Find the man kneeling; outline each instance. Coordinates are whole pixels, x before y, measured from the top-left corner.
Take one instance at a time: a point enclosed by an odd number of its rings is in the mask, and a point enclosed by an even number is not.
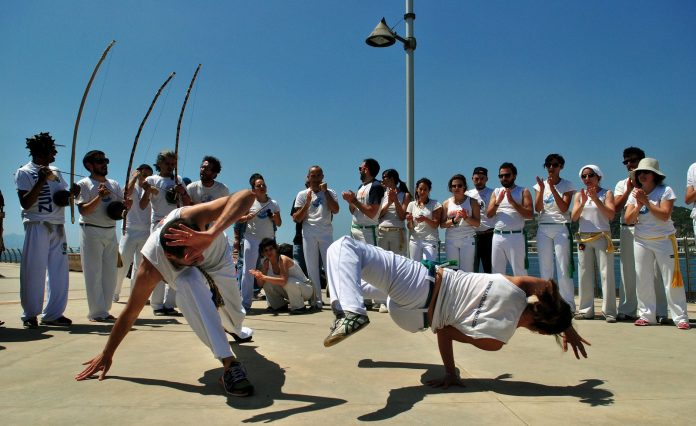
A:
[[[411,332],[423,331],[428,328],[437,334],[439,350],[447,373],[443,378],[430,381],[431,386],[463,385],[455,369],[452,341],[471,344],[482,350],[497,351],[508,341],[519,326],[544,335],[562,335],[564,352],[570,344],[577,358],[587,356],[583,343],[588,344],[572,327],[572,313],[569,306],[560,296],[557,284],[553,281],[524,276],[511,277],[500,274],[488,274],[470,273],[443,268],[427,267],[421,263],[347,237],[341,237],[328,248],[327,273],[331,296],[331,305],[336,318],[323,344],[328,347],[338,343],[369,324],[363,300],[367,298],[387,298],[390,315],[399,327]]]
[[[236,282],[231,250],[222,230],[248,211],[255,198],[251,191],[241,191],[236,194],[207,203],[176,209],[166,216],[154,230],[143,247],[143,260],[137,272],[134,288],[126,306],[114,325],[106,345],[101,354],[84,364],[86,368],[76,376],[76,380],[85,380],[101,370],[99,380],[103,380],[111,365],[113,356],[118,346],[129,331],[143,308],[147,299],[158,282],[164,281],[177,290],[176,300],[189,324],[201,341],[209,347],[216,358],[220,359],[225,369],[221,381],[227,393],[234,396],[250,396],[253,392],[253,387],[247,378],[245,369],[232,352],[225,333],[225,329],[241,337],[249,337],[251,330],[241,325],[246,313],[241,304],[241,296]],[[215,221],[218,230],[207,249],[202,252],[194,252],[184,247],[168,245],[166,237],[183,224],[188,224],[183,229],[205,229],[206,224]]]

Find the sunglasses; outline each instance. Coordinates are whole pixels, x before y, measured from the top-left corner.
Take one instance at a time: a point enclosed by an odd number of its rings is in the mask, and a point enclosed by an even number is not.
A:
[[[546,166],[544,167],[549,168],[556,168],[560,167],[560,163],[548,163],[544,165]]]
[[[623,165],[628,165],[630,163],[636,163],[640,161],[640,159],[634,158],[629,158],[631,159],[626,159],[622,161]]]
[[[268,187],[264,184],[259,184],[254,186],[256,188],[264,188]]]
[[[498,176],[500,179],[507,178],[511,177],[512,175],[512,173],[507,173],[503,174],[499,174]]]
[[[581,177],[583,179],[593,178],[597,176],[595,173],[589,173],[587,174],[582,174]]]
[[[100,159],[94,159],[93,158],[92,163],[97,164],[109,164],[110,162],[111,161],[107,158],[102,158]]]

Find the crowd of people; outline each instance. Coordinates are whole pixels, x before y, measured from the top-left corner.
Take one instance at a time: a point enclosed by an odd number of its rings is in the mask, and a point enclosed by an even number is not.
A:
[[[427,178],[418,179],[413,195],[393,168],[381,172],[378,161],[368,158],[359,165],[360,188],[340,193],[352,216],[350,235],[334,241],[332,219],[342,207],[338,193],[327,186],[321,166],[311,166],[289,212],[298,232],[289,251],[275,241],[275,232],[283,224],[279,203],[269,197],[264,176],[255,172],[249,179],[250,188],[233,194],[216,179],[222,168],[219,159],[205,155],[200,166],[200,180],[188,184],[175,173],[177,158],[173,151],[160,151],[153,166],[141,164],[123,186],[107,177],[109,160],[103,151],[87,151],[82,161],[89,175],[70,188],[53,164],[57,153],[55,141],[47,132],[26,139],[31,161],[16,171],[16,183],[26,235],[20,272],[22,316],[24,328],[46,326],[69,327],[73,322],[64,315],[67,304],[68,280],[64,209],[74,199],[80,214],[80,247],[88,304],[87,319],[92,322],[116,322],[104,352],[91,361],[78,380],[109,369],[113,353],[147,302],[155,315],[184,316],[199,337],[225,365],[221,382],[230,395],[245,396],[254,392],[245,371],[228,346],[225,331],[239,341],[250,340],[253,331],[241,324],[262,288],[269,312],[299,314],[323,310],[322,269],[327,273],[329,300],[336,319],[324,344],[330,347],[369,323],[366,313],[370,307],[389,313],[398,325],[412,332],[431,327],[445,343],[440,349],[448,376],[434,385],[456,385],[450,343],[454,340],[495,351],[510,338],[516,327],[526,327],[543,334],[561,334],[577,353],[585,355],[584,340],[571,328],[570,319],[594,319],[594,269],[598,269],[603,295],[601,316],[608,322],[633,321],[637,327],[668,321],[667,306],[678,329],[690,329],[671,213],[676,197],[657,161],[633,146],[622,154],[629,177],[605,189],[601,167],[590,163],[579,170],[581,189],[560,175],[566,163],[561,154],[548,154],[543,164],[547,174],[537,178],[532,191],[516,184],[517,167],[506,161],[497,168],[500,187],[488,188],[488,168],[476,167],[471,174],[472,189],[463,174],[454,174],[446,184],[452,195],[441,203],[431,198],[432,182]],[[503,315],[513,308],[515,321],[487,332],[462,327],[473,312],[457,293],[465,287],[490,299]],[[524,224],[536,216],[539,225],[537,235],[540,278],[527,277],[528,253]],[[618,307],[614,279],[614,251],[608,222],[621,210],[621,278]],[[131,295],[118,320],[109,312],[122,295],[121,284],[130,269]],[[688,170],[686,202],[693,205],[692,216],[696,225],[696,162]],[[436,267],[439,228],[445,229],[446,271]],[[574,303],[574,244],[578,244],[579,306]],[[234,224],[234,253],[222,231]],[[116,228],[123,219],[123,236],[118,241]],[[579,233],[572,235],[570,223],[579,222]],[[503,276],[509,263],[514,276]]]

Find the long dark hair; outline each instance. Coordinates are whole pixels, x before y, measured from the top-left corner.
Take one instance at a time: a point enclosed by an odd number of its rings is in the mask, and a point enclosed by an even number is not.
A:
[[[537,295],[538,301],[530,303],[527,307],[532,313],[532,326],[534,330],[542,334],[551,335],[558,335],[571,326],[572,322],[573,314],[569,305],[560,295],[558,286],[554,279],[549,280],[551,287],[551,291],[545,291],[541,294]]]
[[[411,195],[406,183],[400,180],[399,173],[394,169],[387,169],[383,172],[382,177],[388,177],[394,180],[396,188],[400,192]]]

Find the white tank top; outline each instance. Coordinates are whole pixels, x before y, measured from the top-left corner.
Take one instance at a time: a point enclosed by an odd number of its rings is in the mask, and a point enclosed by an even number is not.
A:
[[[495,223],[494,228],[497,230],[515,231],[523,229],[525,220],[509,202],[505,196],[499,206],[494,217]],[[512,197],[517,204],[522,204],[524,188],[516,185],[512,190]],[[497,188],[493,191],[496,200],[502,190],[503,192],[506,188]]]
[[[309,280],[304,273],[301,268],[299,264],[292,258],[293,264],[288,271],[288,280],[292,280],[300,282],[305,282],[309,281]],[[267,275],[271,277],[279,277],[279,275],[274,272],[269,261],[269,265],[266,276]]]
[[[388,227],[394,227],[403,228],[405,221],[400,219],[396,211],[397,210],[393,202],[387,209],[384,215],[380,219],[379,226]],[[403,204],[405,193],[401,192],[397,192],[397,202]],[[385,194],[384,198],[383,196],[382,207],[388,203],[388,196]]]
[[[451,227],[446,228],[445,235],[446,239],[450,240],[473,237],[476,232],[476,228],[470,225],[464,220],[460,220],[458,223]],[[454,217],[457,211],[465,210],[470,218],[472,214],[472,210],[471,206],[472,198],[467,195],[461,204],[455,204],[454,197],[450,197],[447,201],[448,205],[446,215],[448,219]],[[472,201],[477,202],[477,199]]]
[[[579,232],[604,232],[610,230],[610,226],[609,221],[605,215],[601,213],[601,212],[593,200],[588,197],[588,198],[584,206],[579,219]],[[597,195],[601,202],[604,203],[608,192],[605,188],[601,188]]]

